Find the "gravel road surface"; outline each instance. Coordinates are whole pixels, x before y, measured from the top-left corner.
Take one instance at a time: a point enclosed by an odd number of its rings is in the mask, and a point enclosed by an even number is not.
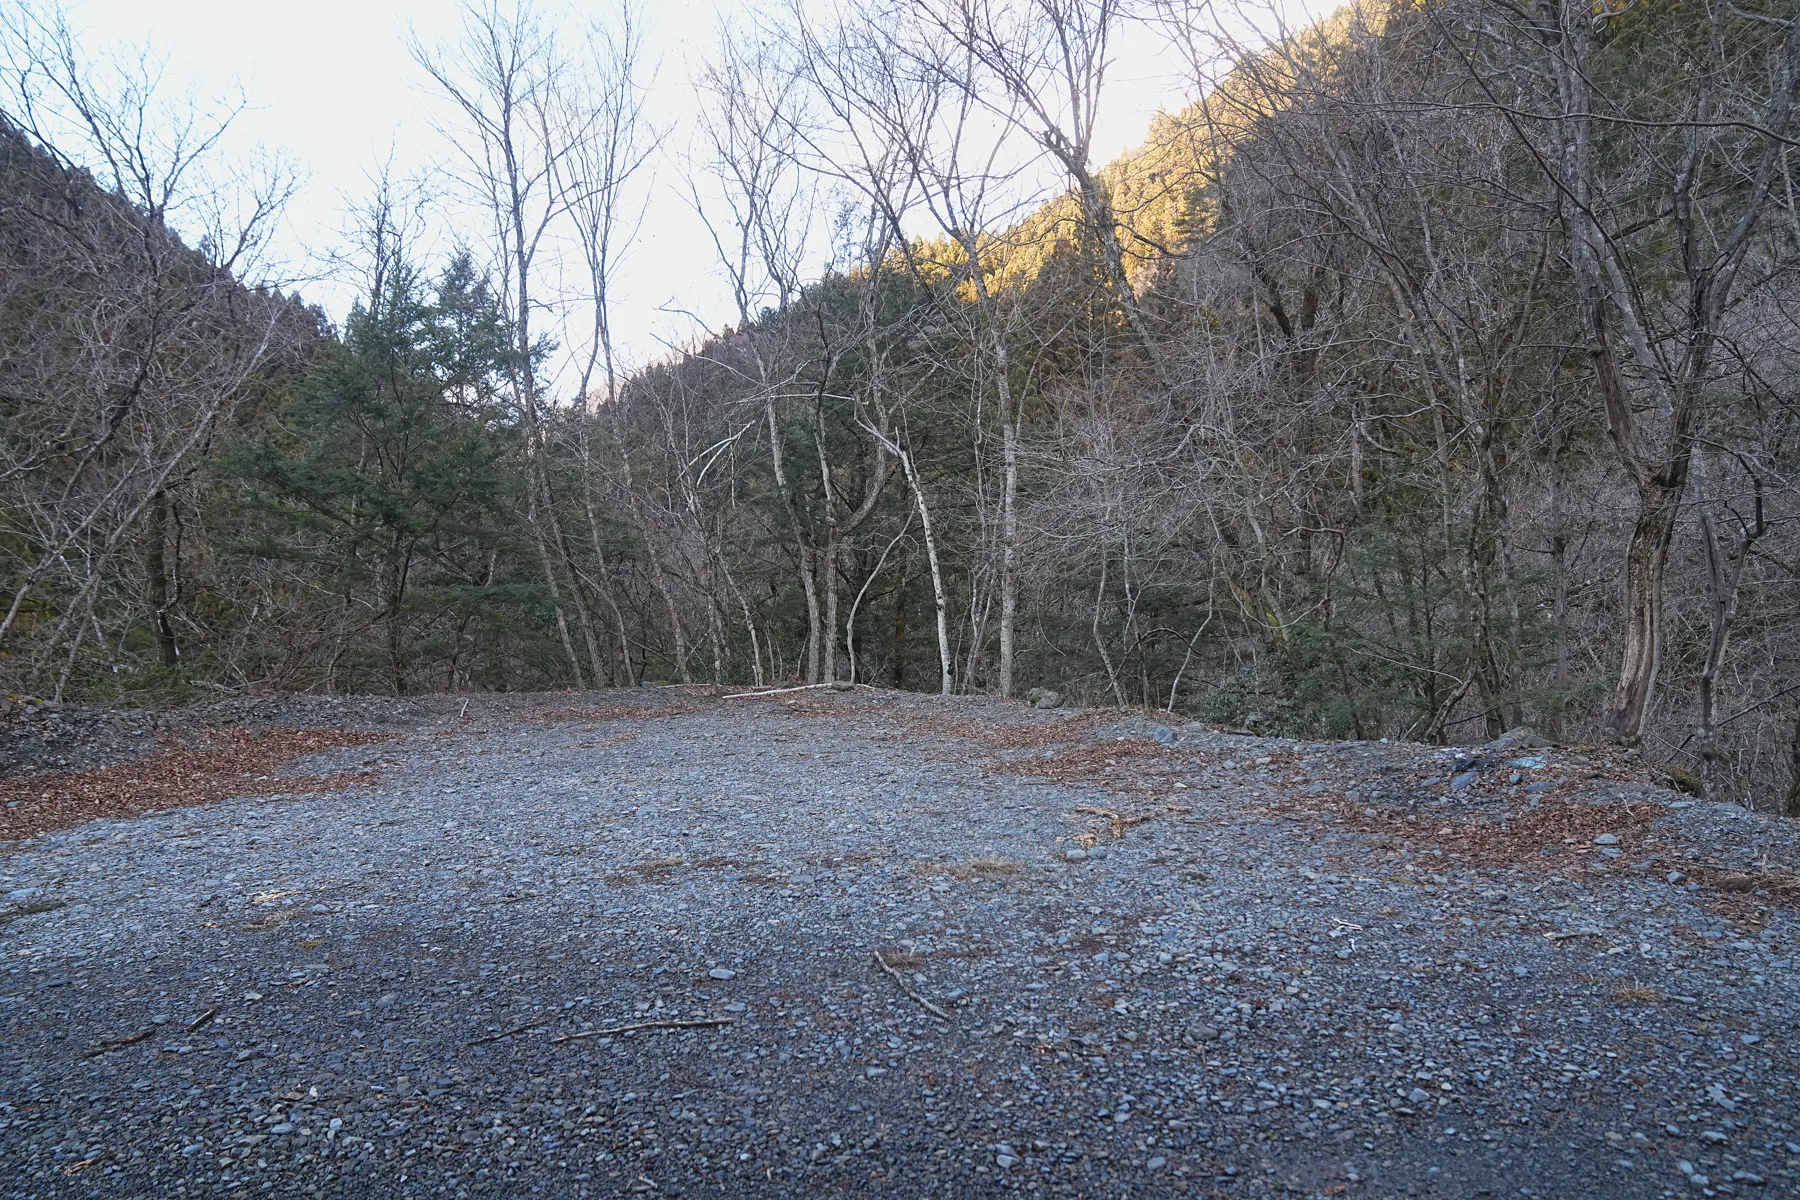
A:
[[[1000,702],[821,690],[750,699],[668,689],[556,696],[273,704],[236,719],[383,729],[395,738],[297,760],[293,775],[356,780],[345,791],[266,794],[57,830],[0,848],[0,1196],[58,1196],[1210,1196],[1631,1197],[1800,1194],[1800,885],[1793,825],[1679,797],[1602,752],[1504,745],[1485,751],[1267,740],[1126,714],[1043,712]]]

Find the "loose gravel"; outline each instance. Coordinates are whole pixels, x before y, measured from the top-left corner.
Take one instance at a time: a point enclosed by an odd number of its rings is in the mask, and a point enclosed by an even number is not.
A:
[[[978,1196],[1777,1196],[1800,1189],[1796,838],[1793,826],[1660,790],[1622,758],[1525,744],[1479,751],[1262,739],[1120,714],[1044,712],[994,701],[815,691],[751,699],[670,689],[576,695],[359,702],[273,701],[234,713],[237,721],[388,730],[379,780],[332,794],[276,793],[45,833],[0,852],[0,1194],[7,1196]],[[288,767],[308,779],[366,766],[367,749],[343,748]]]

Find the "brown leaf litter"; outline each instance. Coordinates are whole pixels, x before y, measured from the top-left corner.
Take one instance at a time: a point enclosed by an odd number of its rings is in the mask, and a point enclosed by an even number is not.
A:
[[[0,841],[21,839],[103,818],[128,818],[172,808],[193,806],[255,795],[328,793],[377,782],[380,773],[368,770],[284,777],[277,773],[301,757],[339,748],[394,740],[392,734],[340,729],[322,729],[226,727],[202,731],[193,746],[166,743],[147,759],[108,767],[33,775],[0,782]]]

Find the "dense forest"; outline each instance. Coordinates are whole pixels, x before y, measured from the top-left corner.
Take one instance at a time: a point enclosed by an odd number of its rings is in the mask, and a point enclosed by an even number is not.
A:
[[[720,45],[702,81],[695,188],[738,314],[645,370],[621,371],[611,335],[617,265],[653,135],[641,118],[646,73],[632,28],[571,48],[526,7],[473,5],[460,44],[411,50],[461,120],[460,204],[484,210],[486,238],[428,262],[413,200],[383,185],[360,212],[362,301],[338,324],[243,269],[282,194],[278,178],[214,201],[203,237],[177,238],[171,216],[208,139],[133,140],[147,90],[97,88],[63,25],[14,23],[0,147],[0,573],[0,672],[8,689],[118,702],[273,689],[386,692],[841,680],[944,693],[1054,691],[1076,702],[1157,708],[1274,734],[1473,742],[1525,723],[1563,741],[1628,741],[1690,791],[1800,817],[1800,276],[1795,180],[1800,13],[1790,1],[1394,0],[1265,41],[1198,0],[862,0],[827,11],[798,3]],[[1147,23],[1191,66],[1192,86],[1132,155],[1092,162],[1096,112],[1126,23]],[[547,320],[551,243],[582,271],[581,301]]]

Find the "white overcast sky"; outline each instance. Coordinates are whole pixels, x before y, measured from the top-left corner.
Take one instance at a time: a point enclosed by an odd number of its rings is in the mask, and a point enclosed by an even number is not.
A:
[[[356,293],[353,282],[326,271],[330,253],[343,246],[347,207],[368,193],[374,168],[391,157],[400,175],[422,174],[452,157],[430,120],[434,101],[426,80],[405,49],[409,30],[429,44],[451,37],[459,21],[455,0],[154,0],[70,0],[69,12],[91,49],[148,42],[167,58],[169,78],[206,95],[241,86],[252,107],[238,121],[234,153],[261,147],[278,150],[301,168],[304,180],[275,251],[294,274],[311,277],[297,290],[339,319]],[[707,238],[685,197],[682,162],[696,95],[688,80],[714,41],[722,17],[743,11],[729,0],[656,0],[642,4],[650,58],[660,63],[650,103],[654,123],[668,131],[640,235],[618,282],[614,322],[627,358],[640,363],[699,332],[691,313],[713,326],[730,319],[727,296]],[[1095,158],[1102,163],[1141,141],[1155,111],[1179,108],[1192,98],[1181,66],[1150,30],[1133,26],[1119,43],[1108,84]],[[1288,22],[1334,7],[1319,0],[1274,0]]]

